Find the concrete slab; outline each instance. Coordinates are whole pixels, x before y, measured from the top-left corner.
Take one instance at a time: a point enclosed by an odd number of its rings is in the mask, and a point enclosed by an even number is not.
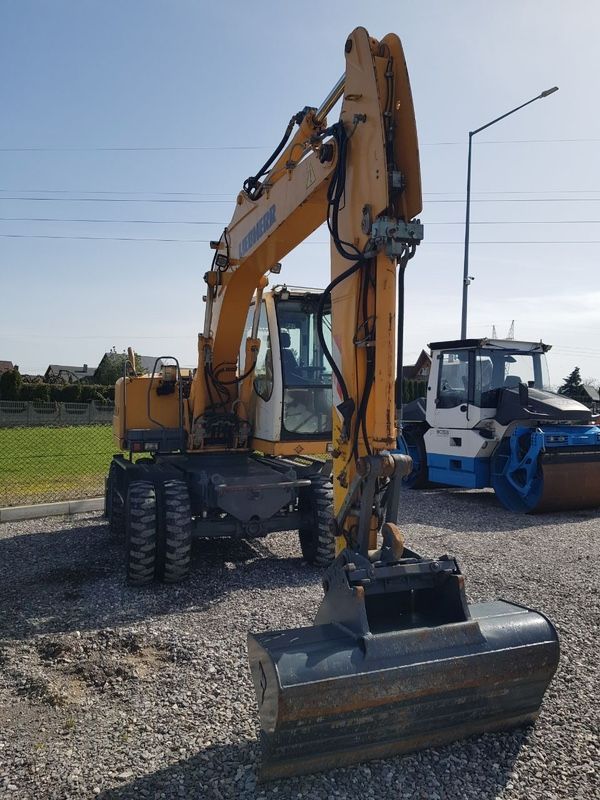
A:
[[[92,498],[39,504],[0,508],[0,523],[5,522],[41,518],[49,516],[66,515],[104,510],[104,497]]]

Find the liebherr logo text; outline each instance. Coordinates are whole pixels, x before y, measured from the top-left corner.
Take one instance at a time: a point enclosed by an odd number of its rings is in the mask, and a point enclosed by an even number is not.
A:
[[[274,204],[268,210],[258,221],[256,224],[242,240],[239,246],[239,258],[243,257],[254,244],[259,241],[262,237],[272,226],[275,222],[276,218],[276,208]]]

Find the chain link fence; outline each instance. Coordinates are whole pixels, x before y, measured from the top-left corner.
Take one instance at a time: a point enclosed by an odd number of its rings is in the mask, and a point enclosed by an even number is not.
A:
[[[102,496],[104,492],[104,481],[112,456],[116,450],[111,429],[113,404],[101,404],[94,401],[87,403],[67,403],[24,401],[0,401],[0,507]]]

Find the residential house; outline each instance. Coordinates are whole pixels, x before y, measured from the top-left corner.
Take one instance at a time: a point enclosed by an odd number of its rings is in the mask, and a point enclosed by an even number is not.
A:
[[[431,356],[424,350],[422,350],[415,364],[403,366],[403,377],[405,381],[426,381],[428,380],[431,368]]]
[[[0,360],[0,374],[7,371],[11,371],[14,367],[13,362],[5,360]]]
[[[152,356],[143,356],[139,354],[136,354],[137,367],[141,368],[141,372],[149,374],[156,368],[157,373],[161,369],[162,363],[162,359]],[[110,359],[116,356],[120,359],[125,359],[125,353],[117,353],[113,351],[104,354],[96,370],[96,373],[102,372],[102,368],[105,368],[110,361]]]
[[[599,390],[592,385],[583,383],[582,388],[586,396],[582,400],[591,410],[595,414],[600,414],[600,395]]]
[[[85,364],[81,366],[75,366],[55,364],[50,364],[47,369],[44,375],[44,381],[47,383],[64,383],[87,382],[92,382],[96,368]]]
[[[162,360],[155,357],[147,356],[142,356],[138,356],[139,361],[142,371],[151,374],[156,367],[156,371],[160,371],[162,364]]]

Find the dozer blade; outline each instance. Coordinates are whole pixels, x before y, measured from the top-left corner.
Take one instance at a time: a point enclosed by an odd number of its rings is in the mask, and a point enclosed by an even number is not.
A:
[[[347,764],[438,745],[473,734],[506,729],[532,722],[537,717],[544,693],[558,665],[559,647],[555,629],[543,615],[506,601],[466,605],[463,580],[454,559],[426,560],[414,555],[395,564],[357,565],[357,555],[343,552],[325,575],[326,595],[313,627],[249,635],[249,659],[259,707],[263,756],[259,779],[265,780],[339,767]]]

